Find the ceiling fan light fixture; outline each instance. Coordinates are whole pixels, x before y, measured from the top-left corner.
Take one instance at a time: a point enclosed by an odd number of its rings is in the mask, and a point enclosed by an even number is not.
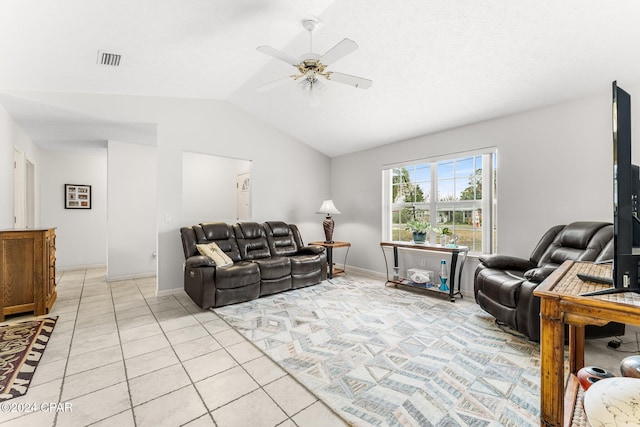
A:
[[[299,89],[304,92],[311,96],[312,95],[319,95],[323,93],[326,89],[326,85],[320,80],[316,77],[312,78],[306,78],[301,80],[298,84]]]

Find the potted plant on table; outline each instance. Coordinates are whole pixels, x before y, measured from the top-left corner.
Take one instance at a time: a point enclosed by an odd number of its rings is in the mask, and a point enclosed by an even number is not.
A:
[[[415,219],[408,222],[405,229],[412,232],[413,242],[417,244],[424,244],[426,241],[427,234],[432,228],[429,222],[422,220],[415,220]]]
[[[439,233],[440,240],[443,247],[454,247],[458,246],[455,243],[457,239],[457,235],[453,236],[450,229],[447,226],[442,228],[432,228],[435,232]]]

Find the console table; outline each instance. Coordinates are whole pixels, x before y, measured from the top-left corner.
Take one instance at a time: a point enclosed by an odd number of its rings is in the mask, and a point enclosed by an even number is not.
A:
[[[541,299],[541,407],[541,424],[545,426],[572,426],[574,414],[582,411],[582,392],[575,374],[584,366],[584,333],[585,325],[596,325],[601,326],[611,321],[640,326],[640,294],[628,293],[586,297],[581,294],[607,288],[610,286],[589,282],[584,282],[576,277],[576,273],[605,277],[611,277],[611,265],[566,261],[546,279],[541,284],[533,293]],[[564,371],[565,331],[564,324],[569,324],[569,376],[565,392]]]
[[[448,294],[450,301],[455,302],[455,295],[463,296],[460,290],[460,286],[464,264],[466,260],[469,248],[464,246],[450,247],[440,245],[426,244],[417,244],[410,242],[391,241],[389,242],[381,242],[380,245],[385,259],[386,277],[386,283],[392,283],[398,285],[409,286],[441,294]],[[408,279],[400,277],[399,272],[399,249],[408,250],[414,250],[440,253],[444,253],[450,256],[449,277],[449,291],[442,291],[438,289],[437,283],[430,287],[414,283]],[[385,248],[393,248],[393,275],[391,279],[389,277],[389,271]],[[456,291],[455,286],[456,282],[455,278],[458,259],[459,255],[463,255],[458,270],[458,286]]]
[[[346,266],[346,262],[349,250],[351,244],[348,242],[343,242],[335,241],[331,242],[317,241],[309,243],[309,245],[314,245],[321,246],[325,247],[327,252],[328,274],[328,278],[332,279],[334,275],[344,274]],[[341,247],[346,247],[347,249],[344,260],[343,268],[334,268],[333,257],[333,249]]]

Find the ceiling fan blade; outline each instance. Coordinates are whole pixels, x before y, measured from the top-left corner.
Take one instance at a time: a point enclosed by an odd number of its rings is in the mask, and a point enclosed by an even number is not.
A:
[[[372,84],[372,80],[346,74],[335,72],[331,72],[326,79],[340,83],[346,84],[357,88],[366,89],[370,88]]]
[[[268,91],[290,80],[290,76],[286,76],[266,84],[257,88],[256,91],[263,93]]]
[[[351,39],[345,38],[333,47],[322,56],[318,61],[325,65],[330,65],[337,61],[348,54],[356,50],[358,47],[357,43]]]
[[[291,65],[296,66],[298,65],[299,61],[287,54],[272,47],[265,45],[259,46],[256,50],[281,60]]]

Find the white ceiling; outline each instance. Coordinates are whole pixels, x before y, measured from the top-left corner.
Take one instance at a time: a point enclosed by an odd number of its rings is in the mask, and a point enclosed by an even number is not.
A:
[[[527,110],[607,90],[614,79],[623,83],[640,80],[640,2],[636,0],[398,0],[1,0],[0,11],[0,91],[43,91],[207,98],[228,101],[331,157],[399,140]],[[314,52],[322,54],[346,36],[361,46],[329,69],[372,79],[374,86],[366,91],[328,81],[319,107],[311,107],[294,82],[258,94],[256,87],[293,73],[293,67],[254,50],[263,43],[297,57],[309,50],[309,38],[300,21],[313,14],[323,20],[313,37]],[[62,112],[2,96],[0,101],[38,144],[66,140],[91,141],[108,138],[109,132],[139,132],[155,136],[152,125],[113,124],[100,119],[78,116],[77,112]],[[123,55],[120,68],[96,65],[98,49]],[[87,131],[92,124],[103,126],[104,138]],[[120,128],[107,132],[110,125]]]

